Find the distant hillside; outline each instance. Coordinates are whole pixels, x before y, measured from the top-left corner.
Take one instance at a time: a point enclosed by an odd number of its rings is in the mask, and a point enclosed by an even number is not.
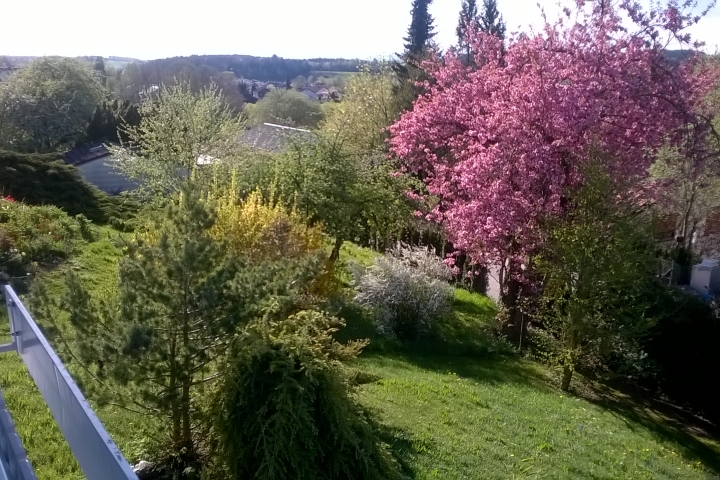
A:
[[[0,68],[12,66],[13,67],[21,67],[28,64],[37,57],[31,56],[8,56],[0,55]],[[126,65],[130,63],[141,63],[141,60],[128,57],[123,57],[112,56],[108,57],[103,57],[105,64],[112,66],[117,69],[121,69]],[[99,57],[97,56],[81,56],[76,58],[92,62]]]
[[[677,65],[686,60],[695,54],[696,52],[692,50],[666,50],[666,56],[672,63]]]
[[[120,69],[124,68],[126,64],[133,63],[142,63],[142,61],[140,60],[128,57],[123,57],[111,56],[104,59],[105,65],[110,66],[116,69]]]

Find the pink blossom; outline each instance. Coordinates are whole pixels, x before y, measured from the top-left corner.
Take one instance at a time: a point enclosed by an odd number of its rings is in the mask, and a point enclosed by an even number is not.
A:
[[[677,32],[693,20],[686,14],[672,10],[677,2],[671,2],[664,15],[643,13],[634,2],[620,2],[628,16],[638,24],[637,32],[623,26],[619,13],[607,2],[578,2],[579,20],[574,25],[548,24],[541,33],[517,36],[504,45],[500,39],[482,33],[470,36],[477,68],[468,68],[452,53],[426,66],[434,81],[426,83],[427,93],[416,100],[414,107],[389,128],[391,148],[409,170],[422,174],[430,194],[441,200],[430,217],[443,223],[453,245],[468,252],[475,262],[501,262],[508,259],[520,266],[542,243],[542,222],[547,216],[564,214],[567,189],[582,182],[582,166],[594,152],[601,151],[605,169],[617,178],[643,181],[658,148],[668,141],[680,144],[688,125],[697,124],[704,97],[716,83],[718,75],[700,67],[694,58],[679,68],[672,67],[653,32]]]

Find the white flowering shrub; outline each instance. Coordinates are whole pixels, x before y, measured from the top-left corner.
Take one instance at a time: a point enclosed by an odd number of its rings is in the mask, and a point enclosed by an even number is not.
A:
[[[454,291],[448,283],[450,276],[449,268],[429,249],[399,245],[382,256],[378,257],[373,265],[365,269],[354,267],[353,274],[356,289],[355,302],[373,311],[375,324],[380,332],[386,335],[406,339],[415,339],[429,330],[435,321],[450,312]]]

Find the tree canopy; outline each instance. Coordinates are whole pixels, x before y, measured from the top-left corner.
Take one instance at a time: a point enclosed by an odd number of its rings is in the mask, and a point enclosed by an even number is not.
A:
[[[397,61],[392,64],[397,77],[398,82],[395,88],[395,95],[397,104],[400,111],[408,110],[421,91],[418,84],[426,80],[427,76],[420,66],[423,61],[429,58],[436,49],[436,45],[432,40],[435,35],[432,17],[429,12],[429,7],[433,0],[413,0],[411,12],[411,23],[408,29],[408,35],[404,38],[405,42],[404,49]]]
[[[394,96],[395,78],[389,63],[380,63],[377,68],[372,70],[368,67],[363,67],[358,74],[352,76],[347,85],[343,101],[327,113],[325,120],[320,124],[320,131],[327,140],[356,155],[372,155],[386,150],[387,127],[394,122],[399,114]]]
[[[278,124],[312,128],[316,127],[322,118],[322,113],[319,103],[311,100],[301,92],[283,89],[274,89],[254,105],[248,107],[247,112],[251,122],[256,125],[266,122]]]
[[[466,56],[469,61],[471,55],[470,50],[470,45],[466,37],[466,32],[469,30],[477,30],[479,26],[478,19],[478,13],[476,0],[463,0],[459,17],[458,25],[456,29],[456,33],[458,38],[458,47],[460,52]]]
[[[408,33],[405,39],[405,48],[404,57],[409,58],[417,58],[422,55],[432,39],[435,35],[433,23],[435,21],[429,12],[429,7],[433,0],[413,0],[411,12],[411,23],[408,29]]]
[[[489,34],[494,35],[502,39],[505,37],[506,26],[504,21],[497,8],[497,0],[483,0],[483,5],[482,10],[478,16],[479,29]]]
[[[573,371],[580,367],[601,367],[610,354],[618,367],[621,362],[631,364],[640,356],[639,338],[655,323],[648,313],[652,305],[646,292],[653,279],[655,263],[647,216],[640,215],[631,204],[623,201],[628,194],[624,189],[627,185],[610,178],[599,164],[600,155],[592,153],[587,166],[582,170],[586,180],[582,186],[568,193],[568,200],[573,207],[566,217],[549,219],[547,240],[541,253],[533,259],[543,280],[541,316],[548,331],[552,333],[555,360],[563,366],[564,374],[561,388],[568,391]]]
[[[635,6],[615,7],[606,2],[579,3],[576,21],[569,20],[573,12],[567,11],[567,19],[548,25],[542,32],[516,37],[506,47],[499,38],[482,32],[470,37],[478,69],[468,68],[452,52],[430,68],[434,81],[426,94],[390,128],[392,151],[405,161],[407,168],[423,176],[430,192],[441,199],[433,218],[442,221],[454,246],[468,251],[476,261],[503,263],[510,258],[516,272],[543,240],[542,219],[549,214],[562,214],[568,207],[566,189],[583,182],[581,166],[587,161],[591,148],[604,152],[604,167],[613,178],[644,179],[658,149],[669,139],[677,142],[688,123],[700,130],[709,128],[701,113],[704,98],[715,83],[716,72],[692,60],[675,69],[664,55],[664,41],[669,37],[683,38],[682,27],[694,22],[692,12],[681,11],[672,1],[667,8],[647,13]],[[634,20],[635,29],[622,26],[622,12]]]
[[[0,85],[0,146],[9,150],[31,153],[45,153],[55,151],[71,145],[84,136],[86,128],[97,105],[101,103],[105,96],[104,89],[91,65],[75,59],[58,57],[40,57],[16,73],[6,82]]]
[[[206,166],[218,160],[228,161],[241,147],[237,139],[241,131],[241,120],[235,117],[225,103],[218,89],[212,85],[196,94],[192,92],[189,84],[183,84],[161,88],[156,97],[143,103],[140,108],[141,120],[138,126],[126,125],[122,132],[130,140],[112,151],[118,156],[120,169],[130,178],[138,181],[142,194],[164,196],[170,192],[177,191],[182,180],[197,170],[199,166]]]

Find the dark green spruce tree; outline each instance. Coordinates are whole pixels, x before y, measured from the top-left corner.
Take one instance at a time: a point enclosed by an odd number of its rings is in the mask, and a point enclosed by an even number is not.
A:
[[[93,65],[93,68],[97,73],[99,80],[103,86],[106,86],[107,77],[105,69],[105,66],[103,58],[99,56],[96,59]]]
[[[477,5],[476,0],[463,0],[456,32],[458,39],[458,52],[461,59],[468,65],[472,59],[472,49],[470,44],[466,38],[466,33],[472,30],[477,31],[479,28],[479,23]]]
[[[483,8],[479,15],[479,27],[482,31],[496,36],[502,39],[505,39],[506,25],[501,15],[499,12],[497,6],[497,0],[483,0]]]
[[[84,143],[91,142],[104,142],[117,143],[120,141],[127,142],[129,139],[125,133],[124,129],[128,127],[138,127],[141,118],[137,105],[132,104],[128,101],[120,102],[116,99],[112,103],[104,102],[96,108],[86,130],[86,136],[76,144],[79,146]]]
[[[403,55],[403,59],[413,59],[417,60],[423,56],[430,44],[430,42],[435,35],[433,23],[433,19],[429,12],[429,7],[433,0],[413,0],[411,12],[411,23],[408,30],[408,35],[404,38],[405,44],[405,51]]]
[[[411,108],[414,101],[421,92],[415,83],[426,80],[426,75],[420,67],[422,61],[428,58],[434,49],[433,37],[435,36],[433,19],[429,12],[429,7],[433,0],[412,0],[411,21],[405,40],[404,51],[393,65],[393,69],[397,75],[398,83],[395,93],[401,111],[405,111]]]

